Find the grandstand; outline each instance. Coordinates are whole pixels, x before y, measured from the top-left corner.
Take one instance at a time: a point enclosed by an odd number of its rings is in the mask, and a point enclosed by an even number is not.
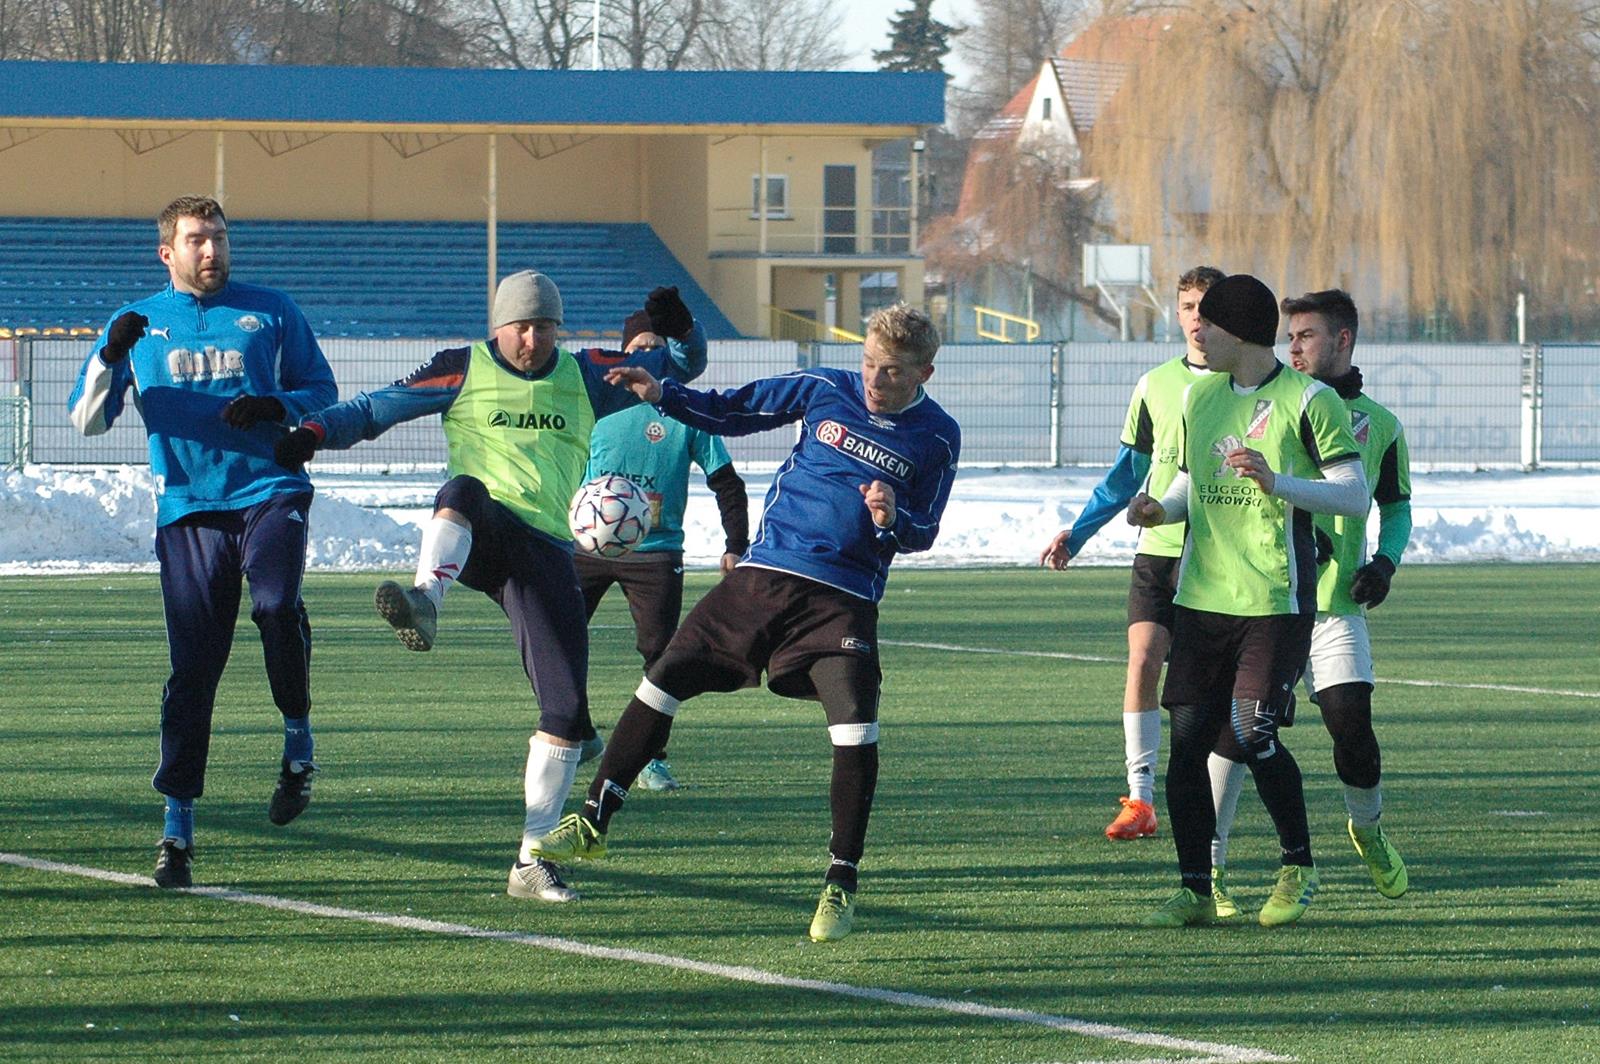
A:
[[[291,292],[319,336],[351,338],[477,336],[484,331],[485,237],[483,224],[466,222],[279,221],[234,218],[232,231],[237,277]],[[155,256],[154,220],[115,218],[0,218],[0,241],[9,251],[0,261],[0,330],[49,335],[99,329],[118,306],[148,294],[165,284],[165,271]],[[739,332],[649,226],[643,223],[501,223],[497,231],[500,274],[529,267],[549,273],[563,289],[566,336],[577,340],[619,338],[621,322],[656,284],[677,285],[712,339],[737,338]]]
[[[163,283],[150,219],[177,194],[208,192],[223,202],[233,222],[239,278],[287,289],[326,337],[475,336],[483,332],[494,275],[534,266],[551,273],[563,287],[570,339],[612,331],[655,283],[677,283],[715,338],[768,336],[775,320],[860,331],[863,278],[873,279],[873,298],[923,301],[924,273],[915,203],[880,195],[874,172],[876,147],[912,139],[943,120],[944,78],[936,73],[745,71],[527,71],[0,61],[0,240],[0,328],[66,331],[102,326],[114,306]],[[917,155],[908,149],[907,187],[917,187]]]

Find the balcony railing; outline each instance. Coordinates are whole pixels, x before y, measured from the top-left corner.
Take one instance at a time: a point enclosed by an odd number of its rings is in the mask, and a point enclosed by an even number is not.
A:
[[[916,253],[912,233],[912,213],[910,207],[876,207],[864,208],[794,207],[780,214],[771,206],[764,228],[757,212],[748,206],[714,208],[710,248],[714,252],[751,252],[759,254],[908,256]]]

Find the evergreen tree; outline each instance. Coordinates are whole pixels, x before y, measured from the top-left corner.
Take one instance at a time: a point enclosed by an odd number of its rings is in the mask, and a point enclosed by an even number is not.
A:
[[[931,0],[912,0],[912,6],[895,14],[891,21],[891,40],[888,49],[873,52],[873,59],[882,70],[890,72],[941,72],[947,79],[951,76],[944,71],[943,59],[951,51],[950,38],[960,33],[962,29],[937,21],[931,14]]]

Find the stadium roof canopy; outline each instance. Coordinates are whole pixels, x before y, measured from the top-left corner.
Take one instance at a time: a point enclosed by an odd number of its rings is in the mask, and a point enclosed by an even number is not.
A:
[[[541,71],[0,61],[0,124],[45,127],[112,128],[155,125],[205,129],[294,129],[330,131],[504,132],[766,134],[832,134],[870,130],[876,136],[906,135],[943,121],[945,80],[939,73],[636,71]]]

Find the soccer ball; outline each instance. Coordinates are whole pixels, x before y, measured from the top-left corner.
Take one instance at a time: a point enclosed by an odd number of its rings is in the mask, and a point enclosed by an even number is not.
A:
[[[651,506],[646,494],[636,483],[620,475],[604,475],[584,484],[573,497],[569,512],[569,524],[579,550],[609,558],[622,557],[644,540],[651,527]]]

